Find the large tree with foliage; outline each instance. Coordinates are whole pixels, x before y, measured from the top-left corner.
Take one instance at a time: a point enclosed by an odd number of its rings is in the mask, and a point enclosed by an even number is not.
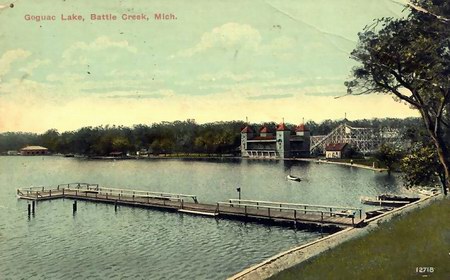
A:
[[[445,177],[443,173],[442,166],[439,161],[437,156],[436,149],[428,143],[420,143],[412,148],[411,152],[401,160],[401,167],[405,184],[407,187],[422,186],[434,186],[439,183],[444,184],[445,182]]]
[[[394,147],[389,145],[383,144],[375,154],[375,158],[377,159],[385,165],[387,169],[389,174],[390,174],[394,165],[398,162],[399,162],[402,157],[402,156],[401,152]]]
[[[350,56],[361,64],[353,69],[353,79],[346,82],[349,94],[382,93],[392,94],[400,101],[405,102],[419,111],[428,133],[436,149],[437,154],[445,172],[446,178],[446,185],[449,186],[450,174],[450,149],[449,140],[444,136],[449,124],[448,115],[450,107],[450,2],[446,0],[412,0],[407,7],[409,14],[403,18],[384,18],[365,28],[359,35],[359,43]],[[442,189],[447,193],[446,186]]]

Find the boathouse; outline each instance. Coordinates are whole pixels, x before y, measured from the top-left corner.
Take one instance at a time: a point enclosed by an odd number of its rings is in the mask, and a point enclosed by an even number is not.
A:
[[[45,155],[48,154],[48,149],[44,147],[40,146],[26,146],[20,150],[20,154],[24,156]]]
[[[336,143],[332,144],[328,144],[325,148],[325,154],[326,158],[339,158],[337,159],[343,158],[347,155],[350,149],[350,146],[346,143]]]
[[[260,128],[258,133],[255,133],[253,128],[247,125],[241,132],[241,153],[242,157],[259,158],[281,158],[304,157],[310,157],[310,133],[308,128],[303,123],[290,130],[284,123],[280,123],[273,132],[267,125]]]

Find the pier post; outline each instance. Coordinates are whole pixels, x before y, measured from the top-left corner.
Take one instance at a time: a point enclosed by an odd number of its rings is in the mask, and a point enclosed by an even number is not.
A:
[[[49,195],[51,198],[51,188],[49,191]]]
[[[294,210],[294,219],[296,222],[297,216],[297,210]]]
[[[268,207],[268,216],[270,219],[270,207]]]
[[[244,206],[245,211],[245,215],[247,218],[247,205]]]
[[[28,215],[30,218],[31,214],[31,206],[28,202]]]
[[[332,215],[332,208],[330,208],[330,218]]]
[[[105,195],[106,193],[106,199],[108,199],[108,193],[106,191]]]
[[[32,204],[32,214],[35,214],[35,202],[33,199]]]
[[[118,204],[117,205],[117,200],[115,200],[114,206],[115,212],[117,212]]]
[[[62,188],[62,193],[63,197],[65,193],[65,189],[63,188]]]
[[[75,200],[73,204],[73,213],[75,214],[77,210],[77,201]]]

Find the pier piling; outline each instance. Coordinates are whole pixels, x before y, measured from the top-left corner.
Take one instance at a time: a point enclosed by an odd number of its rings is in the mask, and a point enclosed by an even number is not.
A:
[[[28,215],[30,218],[31,214],[31,204],[28,203]]]
[[[75,200],[73,204],[73,213],[75,214],[77,210],[77,201]]]
[[[32,213],[34,216],[35,212],[35,206],[36,202],[34,201],[32,201]]]

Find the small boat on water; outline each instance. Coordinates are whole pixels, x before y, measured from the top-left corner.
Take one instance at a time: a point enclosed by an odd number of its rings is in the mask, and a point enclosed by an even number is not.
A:
[[[290,180],[295,181],[299,181],[297,182],[301,181],[301,178],[295,176],[289,175],[287,175],[287,179]]]
[[[369,219],[380,215],[393,210],[395,208],[380,208],[382,209],[377,209],[364,212],[366,213],[366,219]]]
[[[363,204],[372,205],[382,206],[393,207],[400,207],[410,203],[410,201],[406,201],[390,200],[382,199],[378,196],[376,197],[361,197],[361,199],[360,199]]]
[[[379,199],[384,200],[399,201],[403,201],[414,202],[420,200],[420,198],[418,197],[413,197],[405,196],[390,194],[382,194],[378,196]]]

